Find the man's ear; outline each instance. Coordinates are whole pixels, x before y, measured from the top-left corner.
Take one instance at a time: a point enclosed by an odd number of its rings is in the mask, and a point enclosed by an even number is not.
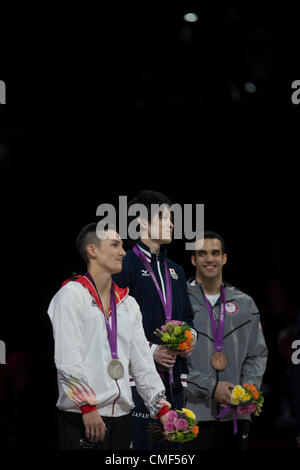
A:
[[[223,257],[222,265],[224,266],[227,262],[227,255],[228,254],[224,253],[222,259]]]
[[[191,262],[193,266],[196,266],[196,260],[195,255],[191,255]]]
[[[145,218],[141,217],[137,217],[139,218],[137,219],[140,226],[140,232],[143,233],[148,233],[148,222]]]
[[[95,259],[97,255],[96,254],[96,246],[93,244],[89,244],[86,246],[86,250],[88,254],[91,259]]]

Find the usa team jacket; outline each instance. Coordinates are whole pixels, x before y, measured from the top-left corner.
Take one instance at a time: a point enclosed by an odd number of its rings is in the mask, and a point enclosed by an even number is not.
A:
[[[142,317],[139,306],[133,297],[128,295],[128,289],[121,289],[114,284],[117,320],[117,340],[118,356],[124,367],[124,377],[118,380],[111,379],[107,371],[107,367],[111,359],[111,355],[104,316],[88,289],[78,282],[70,280],[56,293],[51,302],[48,310],[48,314],[52,322],[55,346],[55,360],[57,371],[59,394],[57,405],[59,409],[72,412],[85,413],[97,408],[101,416],[121,416],[129,413],[134,405],[130,385],[129,374],[133,376],[138,390],[146,405],[151,416],[155,417],[162,408],[160,402],[165,396],[165,388],[156,368],[142,325]]]
[[[260,321],[260,316],[257,306],[251,297],[237,288],[224,282],[226,299],[226,309],[223,342],[223,351],[227,358],[228,364],[224,370],[218,372],[211,366],[210,359],[215,349],[210,318],[206,306],[201,286],[191,279],[188,283],[188,291],[195,315],[194,323],[198,336],[197,342],[189,359],[189,371],[186,392],[186,407],[192,409],[199,421],[209,421],[216,420],[221,409],[216,401],[212,398],[218,381],[229,381],[235,385],[252,384],[260,388],[267,361],[267,349]],[[220,308],[220,300],[213,307],[214,318],[218,323]],[[233,420],[233,414],[231,413],[225,416],[222,420]],[[249,415],[238,415],[238,419],[250,419]]]
[[[130,293],[136,300],[140,307],[142,315],[145,334],[153,354],[157,345],[163,344],[159,337],[154,334],[155,329],[160,327],[166,322],[165,313],[158,293],[151,277],[141,260],[132,250],[128,250],[123,260],[123,266],[121,272],[113,276],[114,281],[121,287],[129,287]],[[162,247],[159,255],[153,254],[149,251],[149,247],[140,241],[137,243],[145,255],[153,270],[161,289],[164,291],[166,283],[165,276],[165,268],[164,263],[166,258],[171,277],[172,291],[172,319],[187,322],[193,329],[193,310],[187,292],[187,288],[185,274],[181,267],[166,257],[166,249]],[[186,375],[188,371],[186,359],[178,356],[173,369],[173,376],[175,385],[179,388],[186,385]]]

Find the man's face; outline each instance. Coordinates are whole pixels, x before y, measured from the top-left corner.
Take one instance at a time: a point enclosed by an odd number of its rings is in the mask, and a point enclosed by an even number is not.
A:
[[[105,234],[103,239],[101,236],[101,240],[99,246],[96,246],[95,252],[98,266],[109,272],[111,274],[119,273],[122,269],[123,258],[126,254],[123,248],[123,243],[119,235],[116,231],[112,230],[108,230],[103,234]]]
[[[174,226],[171,220],[171,214],[169,209],[164,208],[162,212],[154,214],[151,221],[151,224],[148,225],[148,237],[153,240],[157,240],[162,244],[167,244],[171,243],[172,239],[172,234]]]
[[[222,254],[222,250],[221,241],[215,238],[213,239],[207,239],[201,240],[200,249],[196,250],[196,254],[191,257],[192,264],[196,267],[197,272],[201,279],[217,279],[221,277],[223,265],[227,262],[227,254]]]

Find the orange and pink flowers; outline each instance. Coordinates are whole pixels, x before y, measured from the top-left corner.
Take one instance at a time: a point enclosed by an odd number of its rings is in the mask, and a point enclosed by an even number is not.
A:
[[[255,385],[244,384],[243,386],[237,385],[232,389],[231,394],[231,405],[226,406],[218,415],[217,418],[222,418],[227,415],[231,411],[233,411],[234,433],[235,435],[237,432],[237,414],[246,415],[254,414],[256,417],[260,414],[264,401],[264,399],[261,391],[259,391]]]
[[[151,441],[159,441],[165,439],[172,442],[179,442],[184,443],[193,440],[197,435],[199,431],[199,427],[197,425],[196,416],[191,410],[183,408],[182,410],[171,410],[165,415],[167,419],[162,425],[161,423],[155,424],[150,424],[148,428],[149,433]]]

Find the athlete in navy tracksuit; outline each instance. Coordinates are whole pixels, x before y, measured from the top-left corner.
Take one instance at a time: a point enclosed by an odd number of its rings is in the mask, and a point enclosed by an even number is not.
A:
[[[112,277],[119,287],[129,287],[131,296],[135,298],[139,305],[142,313],[144,330],[153,354],[157,346],[163,344],[159,337],[154,334],[155,329],[161,327],[166,321],[164,309],[154,283],[145,266],[133,250],[128,250],[123,260],[122,272]],[[158,254],[151,252],[148,246],[140,240],[136,243],[142,250],[151,266],[160,287],[164,293],[166,285],[165,274],[165,258],[171,276],[172,296],[172,320],[184,321],[193,327],[193,312],[188,295],[184,271],[181,267],[166,257],[166,250],[162,245]],[[151,450],[158,447],[153,446],[147,437],[147,427],[151,419],[147,410],[141,398],[138,394],[132,381],[135,407],[132,412],[133,422],[133,448]],[[177,356],[173,369],[173,378],[172,395],[169,384],[169,374],[165,373],[163,378],[167,393],[167,399],[172,404],[172,408],[180,409],[184,406],[183,389],[188,371],[186,358]],[[160,366],[156,363],[159,371]]]

